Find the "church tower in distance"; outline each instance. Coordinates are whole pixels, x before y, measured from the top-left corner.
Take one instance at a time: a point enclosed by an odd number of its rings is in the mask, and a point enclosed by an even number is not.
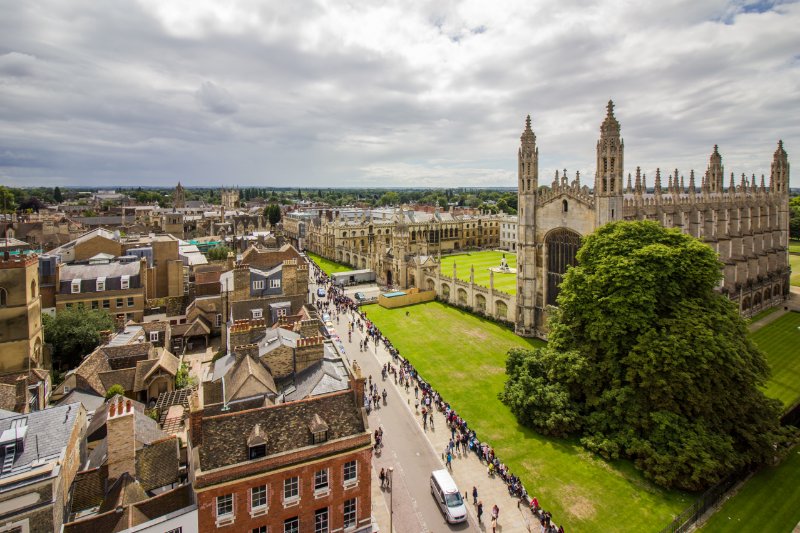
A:
[[[601,126],[601,135],[596,147],[597,157],[594,192],[596,204],[596,226],[598,227],[608,222],[622,219],[623,199],[624,142],[620,136],[620,125],[614,114],[614,103],[610,99],[607,105],[607,114]]]

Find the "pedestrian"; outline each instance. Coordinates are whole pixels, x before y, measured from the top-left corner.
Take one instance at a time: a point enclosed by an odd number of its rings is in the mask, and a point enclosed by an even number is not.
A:
[[[492,515],[494,519],[498,519],[499,517],[499,508],[497,504],[495,504],[492,509]]]
[[[477,514],[479,522],[481,522],[481,518],[483,513],[483,505],[482,501],[479,501],[477,504]]]
[[[477,500],[478,496],[478,491],[476,487],[477,486],[473,486],[472,492],[473,498],[473,502],[476,506],[478,502]]]
[[[415,385],[414,390],[415,394],[415,398],[418,398],[419,389],[417,385]]]
[[[379,476],[379,477],[381,484],[381,488],[384,488],[385,484],[386,476],[385,469],[383,468],[382,467]]]
[[[447,454],[446,459],[448,470],[449,468],[452,472],[452,455],[448,450]]]
[[[492,533],[496,533],[497,529],[497,519],[494,517],[492,517],[491,522]]]

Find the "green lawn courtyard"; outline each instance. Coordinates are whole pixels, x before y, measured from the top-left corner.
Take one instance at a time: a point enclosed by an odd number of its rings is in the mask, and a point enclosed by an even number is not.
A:
[[[798,349],[800,345],[800,312],[789,312],[751,334],[753,340],[761,350],[765,352],[772,371],[772,375],[765,390],[767,396],[780,399],[787,407],[800,400],[800,359]]]
[[[704,533],[734,533],[763,532],[790,533],[800,521],[800,482],[800,446],[796,446],[778,467],[766,467],[748,480],[738,493],[726,502],[709,520],[701,530]]]
[[[354,270],[354,268],[328,260],[316,254],[306,251],[306,255],[310,258],[329,276],[334,273]]]
[[[518,337],[510,330],[455,308],[432,302],[391,310],[374,305],[364,307],[367,314],[400,351],[468,422],[480,438],[490,442],[503,462],[523,480],[531,495],[537,496],[542,505],[553,513],[554,521],[572,532],[623,531],[659,531],[694,500],[694,495],[660,488],[648,482],[627,461],[607,462],[587,452],[575,441],[544,437],[518,423],[512,413],[497,397],[505,381],[506,352],[513,347],[529,348],[541,345],[541,341]]]
[[[800,286],[800,255],[796,254],[790,254],[789,256],[790,266],[792,271],[790,280],[790,284],[794,286]]]
[[[800,240],[790,240],[789,243],[789,252],[792,253],[800,254]]]
[[[510,268],[516,268],[516,254],[510,252],[494,251],[481,251],[445,256],[441,257],[441,271],[443,275],[452,276],[454,262],[457,266],[457,278],[468,282],[470,278],[470,267],[475,266],[474,283],[489,288],[490,267],[498,267],[504,254]],[[494,272],[494,285],[495,289],[514,295],[516,291],[516,274]]]

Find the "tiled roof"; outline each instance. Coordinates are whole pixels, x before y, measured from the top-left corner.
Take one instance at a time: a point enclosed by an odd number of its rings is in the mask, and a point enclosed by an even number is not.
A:
[[[136,367],[100,372],[98,376],[105,390],[106,391],[116,384],[121,385],[126,392],[134,390],[136,371]]]
[[[307,426],[317,413],[329,426],[328,439],[333,440],[360,434],[366,430],[362,411],[351,390],[343,392],[320,396],[294,402],[207,417],[202,420],[203,443],[200,447],[200,463],[203,471],[237,464],[248,460],[247,438],[258,423],[267,432],[267,455],[277,454],[312,445],[312,437]]]
[[[137,503],[148,498],[141,484],[132,476],[126,472],[116,479],[108,490],[98,511],[100,513]]]
[[[84,279],[95,279],[99,277],[116,278],[125,275],[133,277],[140,273],[140,261],[134,261],[126,263],[113,262],[102,264],[67,264],[62,267],[60,277],[60,281],[65,281],[79,278]]]
[[[174,435],[144,446],[137,451],[135,459],[136,465],[136,476],[144,490],[149,491],[177,482],[179,473],[179,458],[178,439]]]
[[[73,482],[71,504],[69,511],[75,513],[98,506],[102,503],[104,495],[106,481],[108,476],[107,469],[107,464],[99,467],[77,473]]]
[[[257,361],[248,355],[244,355],[226,375],[225,392],[227,396],[226,400],[233,398],[241,398],[254,395],[243,389],[243,388],[251,377],[255,380],[256,384],[251,384],[248,388],[259,394],[270,393],[274,394],[277,393],[277,388],[274,380],[271,374]]]

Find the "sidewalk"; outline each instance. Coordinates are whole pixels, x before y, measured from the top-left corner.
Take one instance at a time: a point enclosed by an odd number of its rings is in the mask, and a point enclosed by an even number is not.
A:
[[[505,483],[497,476],[490,478],[487,473],[487,466],[479,461],[475,452],[468,452],[465,457],[457,453],[453,457],[451,474],[461,490],[467,493],[467,509],[477,524],[477,507],[473,505],[472,486],[478,487],[478,500],[483,502],[483,519],[480,525],[480,531],[491,531],[490,523],[492,506],[497,504],[500,509],[500,516],[497,529],[498,533],[526,533],[539,530],[539,522],[524,504],[518,508],[519,499],[509,496]],[[395,384],[393,378],[387,378],[386,383],[396,389],[405,401],[407,409],[411,412],[420,429],[424,433],[440,460],[443,468],[445,463],[442,453],[449,442],[450,432],[442,413],[435,411],[434,429],[423,430],[421,413],[414,409],[415,400],[413,386],[406,392],[404,387]],[[387,350],[381,345],[376,349],[374,344],[370,343],[369,352],[375,355],[381,365],[391,361],[391,357]],[[365,336],[356,328],[355,332],[362,340]]]

